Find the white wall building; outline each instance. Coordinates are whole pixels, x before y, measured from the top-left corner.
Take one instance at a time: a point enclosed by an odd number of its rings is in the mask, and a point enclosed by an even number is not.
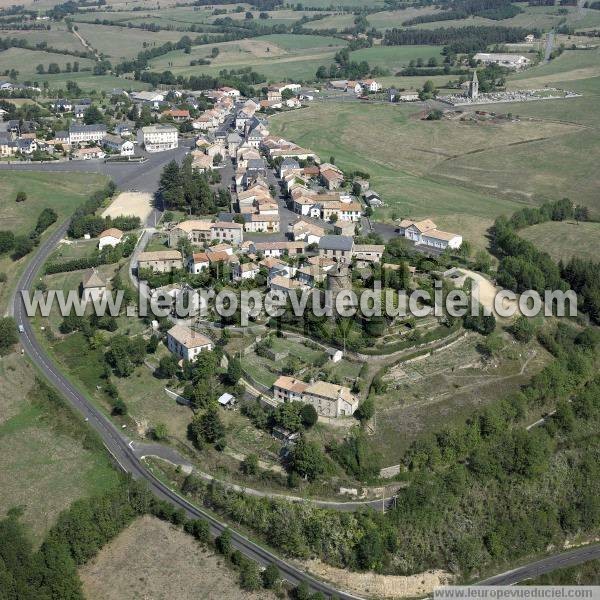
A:
[[[211,340],[202,334],[198,333],[186,326],[180,325],[174,325],[167,333],[167,346],[170,351],[184,360],[192,361],[196,359],[199,354],[204,351],[210,351],[214,348]]]
[[[178,147],[178,131],[175,127],[168,125],[153,125],[142,128],[142,140],[146,151],[151,153],[165,151],[174,149]]]

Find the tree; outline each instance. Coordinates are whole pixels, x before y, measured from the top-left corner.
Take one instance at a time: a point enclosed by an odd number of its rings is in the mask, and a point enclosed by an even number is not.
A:
[[[510,330],[513,335],[517,340],[525,343],[531,341],[537,332],[538,326],[534,320],[523,315],[520,315],[515,321],[511,327]]]
[[[162,423],[158,423],[152,430],[152,436],[155,440],[160,441],[166,439],[168,436],[168,430],[166,424]]]
[[[195,415],[188,427],[188,434],[193,443],[198,447],[202,447],[202,442],[214,443],[225,435],[225,430],[215,407],[210,407],[205,412]]]
[[[104,117],[101,111],[96,106],[92,104],[86,109],[84,113],[83,120],[85,124],[92,124],[101,123]]]
[[[15,236],[12,257],[13,259],[17,260],[25,256],[33,250],[34,245],[34,241],[28,236],[21,235],[19,236]]]
[[[17,202],[23,202],[27,200],[27,193],[21,190],[17,192],[15,200]]]
[[[7,354],[12,350],[12,346],[18,342],[18,332],[16,322],[13,317],[2,317],[0,320],[0,356]]]
[[[242,472],[247,475],[256,475],[259,470],[259,465],[258,458],[256,454],[248,454],[241,463],[240,468]]]
[[[236,358],[233,358],[229,360],[226,377],[227,381],[230,385],[236,385],[241,378],[243,373],[241,364],[240,360]]]
[[[165,379],[170,379],[174,377],[177,373],[179,369],[178,359],[174,354],[170,354],[165,356],[161,357],[156,373],[157,377]]]
[[[318,419],[318,414],[316,410],[312,404],[304,404],[300,410],[300,417],[302,421],[302,425],[307,429],[309,429],[317,423]]]
[[[280,572],[276,565],[269,564],[262,573],[262,577],[263,585],[266,589],[273,589],[277,583],[280,579]]]
[[[225,529],[215,540],[215,545],[218,552],[226,556],[229,556],[232,550],[231,533],[229,529]]]
[[[13,231],[0,231],[0,254],[3,254],[9,252],[14,249],[15,237]]]
[[[315,480],[325,472],[326,468],[326,458],[317,444],[313,442],[309,442],[302,436],[295,445],[291,453],[291,468],[300,475],[311,481]]]
[[[355,417],[362,422],[366,422],[370,420],[373,416],[375,412],[375,406],[373,398],[370,396],[361,403],[355,413]]]
[[[245,559],[240,566],[240,585],[242,589],[249,591],[254,591],[259,590],[262,586],[261,572],[257,563],[253,560]]]

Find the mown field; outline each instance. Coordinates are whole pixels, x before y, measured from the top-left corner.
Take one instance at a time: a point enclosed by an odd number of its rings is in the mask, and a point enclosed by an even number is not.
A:
[[[76,206],[82,202],[105,183],[106,179],[102,176],[86,173],[73,173],[65,174],[42,172],[33,172],[23,173],[3,171],[0,175],[0,229],[10,230],[19,235],[29,233],[34,227],[40,212],[46,207],[53,208],[59,216],[58,223],[62,222],[75,210]],[[18,276],[26,264],[28,256],[16,262],[6,255],[1,255],[0,260],[0,272],[7,273],[7,281],[0,284],[0,313],[4,312],[11,292]],[[27,197],[26,202],[16,203],[15,198],[18,191],[26,191]]]
[[[248,67],[264,75],[271,81],[286,79],[313,79],[320,64],[328,65],[332,62],[335,52],[345,45],[344,41],[337,38],[322,36],[305,36],[289,34],[264,36],[257,38],[193,47],[190,54],[186,54],[182,51],[174,51],[151,61],[151,69],[160,71],[168,69],[177,75],[190,75],[204,73],[216,76],[222,69],[236,69]],[[214,46],[220,50],[216,59],[211,59],[211,65],[190,66],[191,61],[209,57]]]
[[[0,359],[0,481],[0,517],[10,508],[18,506],[24,510],[22,520],[27,527],[32,543],[39,543],[48,529],[53,525],[59,513],[70,505],[76,499],[104,491],[117,483],[117,474],[106,457],[84,447],[81,440],[71,435],[69,427],[64,424],[64,415],[58,419],[48,407],[37,403],[31,394],[37,372],[34,366],[23,356],[15,353]]]
[[[17,48],[10,48],[0,53],[0,70],[2,71],[15,69],[19,72],[19,81],[31,80],[40,81],[44,78],[37,73],[36,69],[39,64],[43,65],[46,72],[50,63],[56,63],[59,67],[61,71],[64,71],[67,63],[79,62],[79,68],[92,70],[93,62],[89,59],[78,58],[74,56],[41,51],[36,51]]]
[[[469,240],[480,246],[486,245],[485,232],[496,215],[510,213],[523,203],[532,203],[537,200],[530,195],[515,193],[512,186],[500,187],[502,171],[488,169],[482,176],[476,168],[459,178],[453,170],[446,177],[447,165],[463,159],[474,166],[481,156],[512,156],[514,143],[520,143],[519,148],[527,146],[529,141],[544,137],[555,139],[580,129],[575,126],[552,122],[540,122],[465,123],[447,120],[433,122],[420,120],[418,110],[409,104],[400,106],[327,103],[312,106],[308,109],[279,115],[271,118],[271,129],[315,151],[326,159],[332,155],[343,169],[365,169],[371,174],[373,186],[387,203],[386,209],[376,211],[376,219],[396,217],[433,217],[439,226],[463,232]],[[524,179],[535,174],[536,165],[527,162],[520,165]]]
[[[222,600],[272,600],[277,597],[271,592],[246,592],[241,590],[236,582],[237,575],[231,568],[224,565],[223,558],[211,551],[203,548],[190,536],[169,524],[147,515],[137,520],[101,550],[97,556],[80,569],[85,597],[89,600],[132,600],[140,598],[177,598],[181,600],[194,600],[198,598],[218,598]],[[153,552],[151,548],[160,548],[160,552]]]
[[[51,23],[51,30],[2,30],[2,37],[6,37],[18,39],[25,39],[30,45],[35,45],[41,42],[45,42],[48,47],[71,51],[85,51],[84,47],[74,34],[69,31],[64,23]],[[74,57],[71,57],[72,60],[78,60]]]
[[[564,221],[562,222],[549,222],[531,226],[520,231],[519,235],[535,244],[538,248],[550,254],[555,261],[561,260],[566,261],[575,256],[597,261],[600,254],[600,223],[592,222],[582,222]]]

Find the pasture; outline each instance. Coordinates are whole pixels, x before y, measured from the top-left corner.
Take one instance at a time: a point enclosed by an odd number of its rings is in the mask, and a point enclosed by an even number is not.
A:
[[[212,551],[204,548],[180,529],[153,517],[144,516],[134,522],[107,545],[79,571],[83,586],[83,591],[87,600],[131,600],[135,598],[177,598],[181,600],[194,600],[198,598],[218,598],[222,600],[275,600],[275,594],[266,591],[256,592],[241,591],[234,570],[223,565],[223,558]],[[160,552],[153,552],[150,548],[160,548]]]
[[[37,402],[32,394],[37,371],[27,359],[17,354],[12,354],[0,359],[0,450],[2,457],[0,464],[0,496],[1,516],[12,506],[21,506],[25,510],[22,519],[27,528],[31,541],[37,545],[62,511],[78,498],[99,493],[108,489],[117,482],[117,474],[105,456],[84,447],[80,438],[70,434],[66,425],[67,417],[54,415],[53,409]]]
[[[79,68],[91,70],[93,63],[90,59],[79,58],[74,56],[54,53],[44,51],[30,50],[18,48],[10,48],[0,53],[0,71],[4,71],[14,69],[18,71],[20,81],[30,80],[43,81],[43,76],[37,73],[36,67],[41,64],[46,72],[50,63],[54,63],[58,65],[61,71],[65,70],[67,63],[79,62]],[[62,75],[71,76],[69,72]]]
[[[323,36],[307,36],[288,34],[281,34],[249,39],[192,47],[191,54],[186,54],[182,51],[174,51],[151,61],[152,70],[170,70],[177,75],[197,75],[201,73],[216,75],[223,69],[235,69],[250,67],[271,81],[291,79],[313,79],[318,68],[322,64],[327,65],[333,61],[333,56],[337,50],[346,44],[341,39]],[[211,61],[211,65],[190,66],[191,61],[209,57],[213,47],[219,48],[219,55]]]
[[[271,119],[271,130],[315,151],[322,157],[334,156],[341,168],[367,170],[371,175],[372,187],[380,193],[387,206],[376,211],[376,219],[399,217],[432,217],[440,227],[464,232],[467,239],[479,246],[486,246],[485,231],[496,216],[513,212],[523,203],[534,203],[536,199],[518,191],[504,170],[487,169],[480,174],[479,167],[461,170],[459,175],[450,165],[461,164],[475,165],[481,156],[500,157],[505,160],[540,137],[563,140],[567,134],[575,134],[581,129],[574,125],[536,122],[466,123],[450,120],[435,121],[420,121],[417,107],[409,105],[368,105],[356,103],[323,103],[304,110],[278,115]],[[535,176],[536,162],[521,159],[520,167],[525,186],[527,178]]]
[[[30,45],[36,45],[39,43],[46,43],[48,47],[64,50],[73,51],[85,51],[84,47],[74,34],[69,31],[64,23],[52,23],[51,30],[3,30],[2,37],[18,39],[25,39]],[[79,60],[75,57],[71,56],[69,60]]]
[[[2,171],[0,175],[0,213],[2,217],[0,228],[13,231],[17,235],[26,234],[32,230],[41,211],[47,207],[57,211],[59,224],[65,219],[94,191],[103,185],[107,179],[99,175],[84,173],[72,173],[66,174],[43,172],[28,172],[26,178],[19,172]],[[29,258],[27,256],[15,262],[7,255],[0,255],[0,272],[7,274],[7,281],[0,284],[0,312],[4,312],[16,280]],[[27,201],[19,203],[14,202],[18,191],[26,191]]]
[[[78,23],[78,30],[80,34],[94,49],[110,58],[114,62],[119,62],[123,60],[133,58],[144,49],[162,45],[167,42],[176,42],[186,33],[175,31],[167,31],[149,32],[136,28],[125,28],[117,26],[108,26],[84,23]]]
[[[551,221],[546,223],[538,224],[519,231],[519,235],[536,245],[539,249],[549,253],[556,262],[560,260],[567,261],[573,257],[577,257],[597,261],[600,254],[600,223],[594,222],[575,222],[571,221],[555,222]]]
[[[371,67],[376,66],[390,70],[391,74],[402,68],[407,66],[411,60],[422,59],[427,63],[428,59],[435,58],[441,65],[442,61],[441,46],[411,45],[413,46],[376,46],[355,51],[351,53],[351,59],[358,62],[367,61]],[[446,76],[445,81],[450,78]]]

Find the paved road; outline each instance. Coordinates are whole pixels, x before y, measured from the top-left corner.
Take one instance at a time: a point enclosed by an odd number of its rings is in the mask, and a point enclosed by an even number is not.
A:
[[[59,368],[36,340],[25,312],[21,294],[21,290],[31,290],[38,274],[47,257],[66,232],[68,224],[64,223],[39,247],[19,280],[13,308],[16,322],[25,329],[20,337],[23,348],[48,380],[59,390],[74,409],[81,414],[101,437],[106,447],[123,471],[132,475],[133,479],[146,481],[151,492],[161,499],[168,501],[178,508],[182,508],[190,518],[204,518],[209,522],[212,534],[217,535],[227,527],[210,514],[199,509],[171,490],[159,480],[142,464],[129,444],[129,441],[107,416],[85,397],[61,372]],[[298,569],[236,532],[232,531],[232,545],[245,555],[263,565],[273,564],[277,566],[284,578],[295,586],[305,580],[314,592],[320,591],[328,597],[334,595],[343,600],[353,600],[359,597],[339,591]]]
[[[480,582],[478,585],[513,585],[528,579],[560,569],[580,564],[595,559],[600,559],[600,544],[586,546],[545,558],[492,577]]]

